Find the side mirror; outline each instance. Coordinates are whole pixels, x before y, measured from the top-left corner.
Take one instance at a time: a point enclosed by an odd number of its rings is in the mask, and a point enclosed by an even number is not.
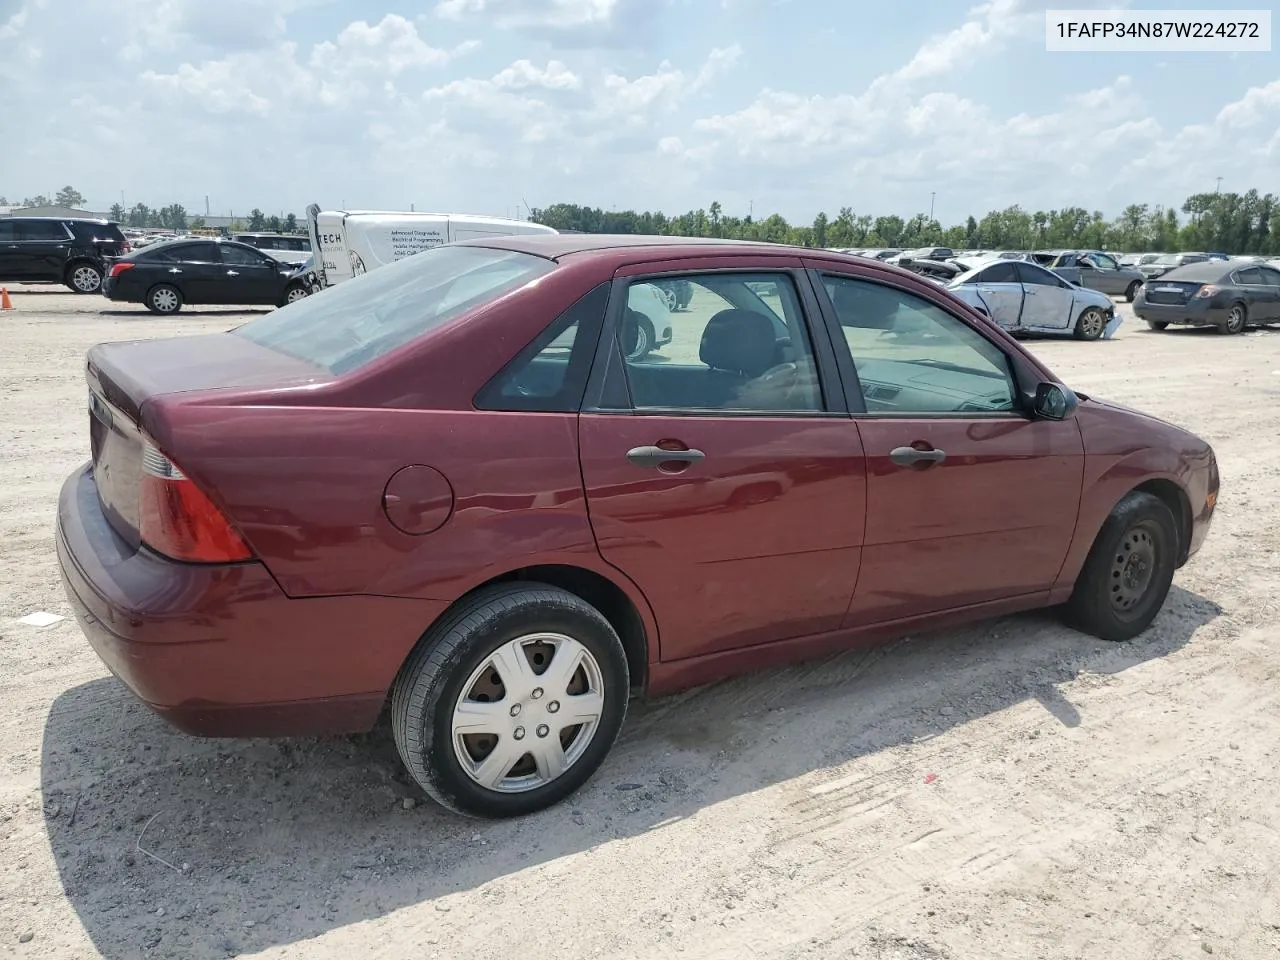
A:
[[[1033,405],[1034,415],[1040,419],[1063,421],[1074,415],[1078,407],[1078,399],[1072,390],[1061,384],[1050,382],[1042,382],[1037,385]]]

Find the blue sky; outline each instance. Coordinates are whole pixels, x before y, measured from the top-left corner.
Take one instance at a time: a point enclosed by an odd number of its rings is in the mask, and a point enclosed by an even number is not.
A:
[[[871,215],[928,211],[931,191],[944,223],[1017,202],[1030,209],[1077,204],[1113,215],[1128,201],[1178,205],[1192,191],[1256,187],[1280,193],[1280,55],[1046,53],[1043,10],[1051,6],[1117,7],[1116,3],[914,0],[910,5],[830,0],[429,0],[416,4],[358,0],[0,0],[0,96],[5,142],[0,154],[0,192],[11,200],[73,184],[102,210],[114,202],[183,203],[191,212],[242,213],[251,208],[299,212],[313,199],[326,207],[443,210],[506,214],[559,201],[682,212],[718,200],[730,212],[780,213],[798,222],[845,205]],[[1192,9],[1214,4],[1164,2],[1127,6]]]

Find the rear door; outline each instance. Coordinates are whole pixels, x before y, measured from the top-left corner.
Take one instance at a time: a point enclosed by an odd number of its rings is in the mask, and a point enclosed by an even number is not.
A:
[[[26,280],[61,282],[64,278],[73,240],[69,232],[61,221],[40,219],[17,220],[17,240],[18,254]]]
[[[821,325],[811,328],[816,302],[792,259],[735,257],[698,259],[672,265],[694,289],[688,310],[673,318],[673,340],[660,352],[626,361],[638,318],[625,313],[630,284],[660,280],[660,276],[635,267],[615,282],[610,318],[579,425],[580,458],[592,526],[603,557],[636,583],[651,603],[659,623],[661,659],[669,661],[835,630],[842,623],[857,575],[865,516],[865,468],[859,436],[845,411],[829,337]]]
[[[169,283],[177,287],[188,304],[215,304],[225,302],[218,299],[221,286],[223,268],[218,257],[215,243],[210,240],[186,244],[178,244],[154,251],[147,259],[158,261],[164,266],[161,275],[157,277],[158,282]]]
[[[1264,283],[1260,267],[1249,267],[1234,272],[1235,283],[1244,295],[1250,322],[1263,322],[1271,319],[1275,308],[1271,301],[1271,288]]]
[[[1024,310],[1024,295],[1023,288],[1019,281],[1012,261],[1003,261],[988,267],[979,273],[972,282],[992,317],[1001,327],[1013,331],[1019,328]]]
[[[836,349],[850,371],[844,379],[867,459],[867,516],[861,571],[845,626],[853,627],[1047,592],[1056,579],[1073,534],[1083,478],[1084,450],[1077,423],[1034,420],[1022,413],[1006,349],[984,330],[924,294],[885,282],[825,272],[815,277],[833,330]]]
[[[1075,295],[1070,285],[1050,271],[1030,262],[1016,261],[1016,271],[1026,298],[1023,310],[1023,325],[1027,330],[1064,331],[1072,329]]]
[[[1259,266],[1257,269],[1267,293],[1267,307],[1265,313],[1266,318],[1271,322],[1280,322],[1280,271],[1266,266]]]
[[[0,280],[11,282],[20,282],[26,279],[26,266],[17,237],[17,222],[9,219],[0,219]]]

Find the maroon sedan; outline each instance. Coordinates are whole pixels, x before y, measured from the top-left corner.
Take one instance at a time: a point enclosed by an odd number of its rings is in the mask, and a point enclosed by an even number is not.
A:
[[[95,346],[87,359],[92,461],[66,481],[58,510],[57,549],[68,594],[94,650],[141,699],[181,729],[200,735],[301,735],[367,730],[388,705],[396,743],[415,781],[450,808],[480,816],[520,815],[552,804],[584,784],[611,749],[633,692],[659,695],[757,667],[827,654],[869,639],[1057,604],[1082,631],[1121,642],[1145,630],[1163,605],[1173,574],[1203,543],[1220,483],[1211,447],[1176,426],[1072,391],[1009,336],[937,285],[893,266],[816,250],[676,238],[563,235],[496,238],[446,246],[397,262],[221,334]],[[663,351],[627,361],[640,316],[630,297],[669,279],[687,281],[693,294]]]

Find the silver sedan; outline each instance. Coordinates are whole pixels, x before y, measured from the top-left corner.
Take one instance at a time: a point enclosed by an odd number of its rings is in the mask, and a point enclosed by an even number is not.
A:
[[[998,325],[1011,332],[1069,334],[1083,340],[1111,338],[1121,321],[1110,298],[1099,291],[1071,284],[1050,270],[1028,261],[996,258],[968,265],[972,267],[947,284],[947,288],[961,299],[985,313]]]

